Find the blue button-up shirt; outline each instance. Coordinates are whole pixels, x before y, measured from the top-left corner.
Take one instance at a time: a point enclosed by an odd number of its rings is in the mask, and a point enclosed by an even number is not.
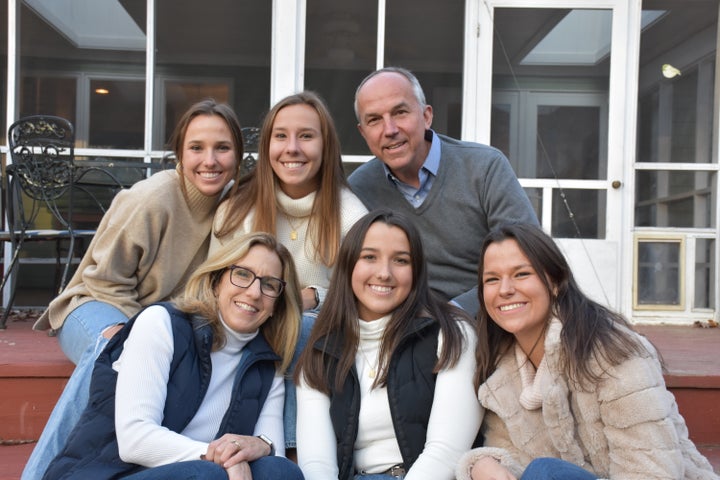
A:
[[[410,204],[415,208],[421,206],[429,193],[439,168],[441,152],[441,146],[439,138],[431,129],[432,140],[430,149],[424,163],[419,172],[419,188],[414,187],[399,180],[384,163],[383,166],[387,177],[403,195]]]

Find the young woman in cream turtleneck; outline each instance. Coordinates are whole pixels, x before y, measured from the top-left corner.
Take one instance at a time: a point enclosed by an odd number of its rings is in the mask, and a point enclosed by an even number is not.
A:
[[[303,92],[283,98],[267,114],[261,127],[257,167],[241,181],[237,192],[219,206],[215,220],[210,251],[232,238],[249,232],[260,231],[271,233],[291,252],[298,272],[303,302],[303,322],[297,353],[302,349],[326,293],[341,241],[350,228],[367,210],[349,188],[342,169],[340,144],[331,115],[320,97],[312,92]],[[285,432],[287,449],[295,449],[295,390],[291,381],[286,384]]]

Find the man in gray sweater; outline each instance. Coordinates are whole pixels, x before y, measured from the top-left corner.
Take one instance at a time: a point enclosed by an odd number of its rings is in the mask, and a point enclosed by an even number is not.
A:
[[[498,225],[509,222],[538,223],[536,216],[506,157],[497,149],[484,145],[461,141],[436,133],[430,129],[433,116],[432,107],[426,104],[423,90],[417,79],[410,71],[396,67],[387,67],[369,74],[356,89],[355,108],[359,130],[375,158],[358,168],[348,179],[353,189],[369,210],[382,206],[401,212],[413,220],[421,233],[430,273],[430,286],[447,300],[453,300],[473,316],[477,313],[477,269],[481,243],[488,232]]]

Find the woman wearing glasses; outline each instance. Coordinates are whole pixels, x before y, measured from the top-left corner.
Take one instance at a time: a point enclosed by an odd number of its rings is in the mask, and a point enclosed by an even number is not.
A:
[[[44,479],[94,478],[161,479],[303,479],[299,468],[284,457],[283,426],[284,373],[290,363],[298,333],[301,298],[291,254],[269,234],[257,233],[235,239],[217,251],[199,267],[189,280],[182,295],[172,302],[152,305],[141,311],[111,340],[96,362],[91,387],[89,404],[60,455],[50,464]]]

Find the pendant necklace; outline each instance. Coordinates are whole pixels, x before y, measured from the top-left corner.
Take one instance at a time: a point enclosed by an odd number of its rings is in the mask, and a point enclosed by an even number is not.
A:
[[[292,217],[285,212],[285,215],[291,228],[290,237],[290,241],[295,241],[299,238],[298,231],[302,226],[304,220],[308,216],[303,217],[299,217],[300,224],[296,226],[291,220],[291,218],[298,218],[296,217]]]
[[[372,367],[372,365],[369,361],[363,349],[359,344],[358,346],[358,350],[359,350],[369,369],[368,376],[369,378],[374,379],[376,376],[376,368]]]

